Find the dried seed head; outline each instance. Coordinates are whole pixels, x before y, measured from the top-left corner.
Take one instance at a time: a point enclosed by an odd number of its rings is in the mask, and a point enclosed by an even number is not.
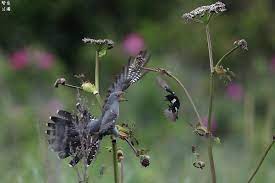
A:
[[[117,153],[117,158],[120,163],[124,158],[124,154],[122,150],[118,150]]]
[[[105,49],[110,49],[114,47],[114,42],[112,40],[106,39],[97,39],[99,40],[87,38],[83,38],[82,40],[84,43],[88,43],[94,45],[97,50],[99,51]]]
[[[209,133],[206,127],[202,126],[203,125],[198,124],[193,132],[200,136],[205,136],[209,135]]]
[[[226,8],[224,3],[220,2],[216,2],[216,3],[210,5],[204,6],[199,7],[188,13],[183,14],[182,17],[186,23],[195,22],[200,21],[200,20],[196,18],[202,18],[205,14],[220,13],[226,11]]]
[[[234,42],[234,45],[238,46],[242,49],[246,51],[248,51],[248,45],[245,39],[240,39],[242,40],[238,40]]]
[[[203,161],[197,160],[199,161],[195,161],[193,164],[193,166],[197,168],[202,169],[205,167],[205,163]]]
[[[140,162],[143,167],[146,167],[150,165],[150,156],[146,155],[141,155],[140,158]]]
[[[274,142],[275,140],[275,136],[274,134],[272,138],[273,140]]]
[[[65,85],[66,81],[66,79],[64,78],[59,78],[55,81],[54,86],[54,87],[58,88],[59,85],[62,84],[60,85]]]

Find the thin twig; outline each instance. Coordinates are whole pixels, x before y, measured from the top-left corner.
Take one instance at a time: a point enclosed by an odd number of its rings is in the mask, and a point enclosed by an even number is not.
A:
[[[215,67],[217,67],[221,64],[223,60],[237,49],[240,47],[238,45],[234,47],[230,50],[224,55],[220,58]]]
[[[207,129],[210,133],[212,132],[211,127],[212,117],[212,113],[214,94],[214,74],[213,59],[212,46],[211,42],[211,38],[209,29],[209,25],[207,23],[206,28],[206,32],[208,48],[209,55],[210,69],[210,78],[209,76],[210,84],[210,92],[209,101],[208,120]],[[214,160],[213,156],[212,147],[212,138],[209,137],[208,142],[208,154],[210,165],[210,169],[211,173],[212,183],[216,183],[216,177]]]
[[[65,84],[61,86],[64,86],[75,89],[80,90],[84,90],[80,87],[68,84]]]
[[[124,138],[124,139],[134,152],[137,157],[139,156],[138,151],[136,149],[127,138]]]
[[[272,141],[267,148],[264,153],[260,160],[260,161],[257,166],[253,173],[251,175],[248,181],[248,183],[250,183],[253,179],[257,173],[266,157],[268,153],[272,147],[275,141],[273,139]]]
[[[200,124],[203,125],[202,120],[195,104],[194,103],[192,98],[188,91],[182,82],[175,76],[171,73],[164,69],[160,68],[153,68],[143,67],[143,69],[148,71],[155,72],[166,75],[167,76],[175,80],[183,89],[187,97],[190,102],[197,117]],[[189,123],[190,126],[193,127],[193,125]]]

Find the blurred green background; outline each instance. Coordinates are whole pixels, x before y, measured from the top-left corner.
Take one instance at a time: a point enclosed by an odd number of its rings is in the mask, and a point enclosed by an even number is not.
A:
[[[52,1],[40,0],[11,0],[11,12],[0,12],[0,131],[0,182],[30,183],[35,182],[77,182],[75,171],[67,166],[67,162],[58,160],[55,154],[48,149],[44,134],[45,124],[49,116],[55,114],[57,109],[75,110],[76,92],[66,88],[54,89],[53,84],[56,78],[64,77],[72,84],[79,85],[80,81],[72,75],[84,73],[87,79],[93,81],[95,51],[80,40],[84,37],[112,39],[117,44],[100,61],[100,91],[103,97],[114,77],[126,62],[129,56],[135,54],[138,50],[147,48],[152,56],[149,65],[166,68],[174,73],[186,86],[192,95],[201,115],[205,118],[207,114],[208,102],[208,75],[209,71],[208,54],[204,26],[196,24],[184,24],[180,16],[199,6],[214,3],[214,1],[190,0],[156,1],[134,0],[101,1],[67,0]],[[213,43],[214,57],[216,61],[228,50],[232,47],[234,41],[243,38],[248,41],[249,52],[239,50],[235,52],[226,60],[225,65],[235,72],[236,76],[233,82],[226,85],[220,80],[216,80],[214,111],[215,134],[221,138],[221,144],[215,144],[213,149],[218,181],[224,183],[245,182],[256,164],[265,147],[271,140],[274,129],[275,85],[274,81],[275,73],[275,3],[271,0],[243,0],[235,1],[225,0],[228,11],[212,20],[210,27]],[[125,182],[134,183],[146,182],[173,183],[210,183],[206,139],[194,135],[187,122],[196,123],[196,118],[190,104],[181,89],[172,80],[166,80],[179,96],[182,103],[179,120],[174,123],[167,120],[162,114],[167,105],[163,100],[165,94],[157,85],[155,80],[156,74],[150,73],[139,83],[127,91],[128,102],[121,104],[120,121],[135,124],[137,136],[142,147],[148,148],[151,159],[151,165],[145,168],[140,165],[139,161],[124,142],[118,142],[125,153]],[[110,140],[106,138],[96,161],[89,169],[91,182],[113,182],[112,154],[104,148],[110,146]],[[273,148],[256,177],[255,182],[273,183],[275,179],[274,169],[275,157]],[[191,149],[191,145],[196,145],[203,161],[207,163],[203,171],[192,166],[194,159]],[[93,96],[84,94],[89,101],[91,111],[96,115],[100,114],[96,101]],[[104,168],[104,174],[99,173]]]

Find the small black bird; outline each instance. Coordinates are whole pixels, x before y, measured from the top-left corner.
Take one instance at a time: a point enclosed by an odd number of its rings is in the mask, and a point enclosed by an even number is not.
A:
[[[157,81],[158,83],[165,91],[169,93],[169,94],[165,96],[166,100],[169,101],[168,109],[165,109],[164,111],[164,115],[169,119],[172,121],[176,121],[178,118],[178,112],[180,107],[180,103],[179,99],[176,95],[174,91],[172,91],[168,85],[161,77],[157,77]]]

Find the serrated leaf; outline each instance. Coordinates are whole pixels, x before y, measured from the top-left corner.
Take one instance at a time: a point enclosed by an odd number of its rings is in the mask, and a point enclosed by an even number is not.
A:
[[[105,49],[101,49],[103,50],[99,51],[99,57],[102,57],[106,55],[107,54],[107,50]]]

